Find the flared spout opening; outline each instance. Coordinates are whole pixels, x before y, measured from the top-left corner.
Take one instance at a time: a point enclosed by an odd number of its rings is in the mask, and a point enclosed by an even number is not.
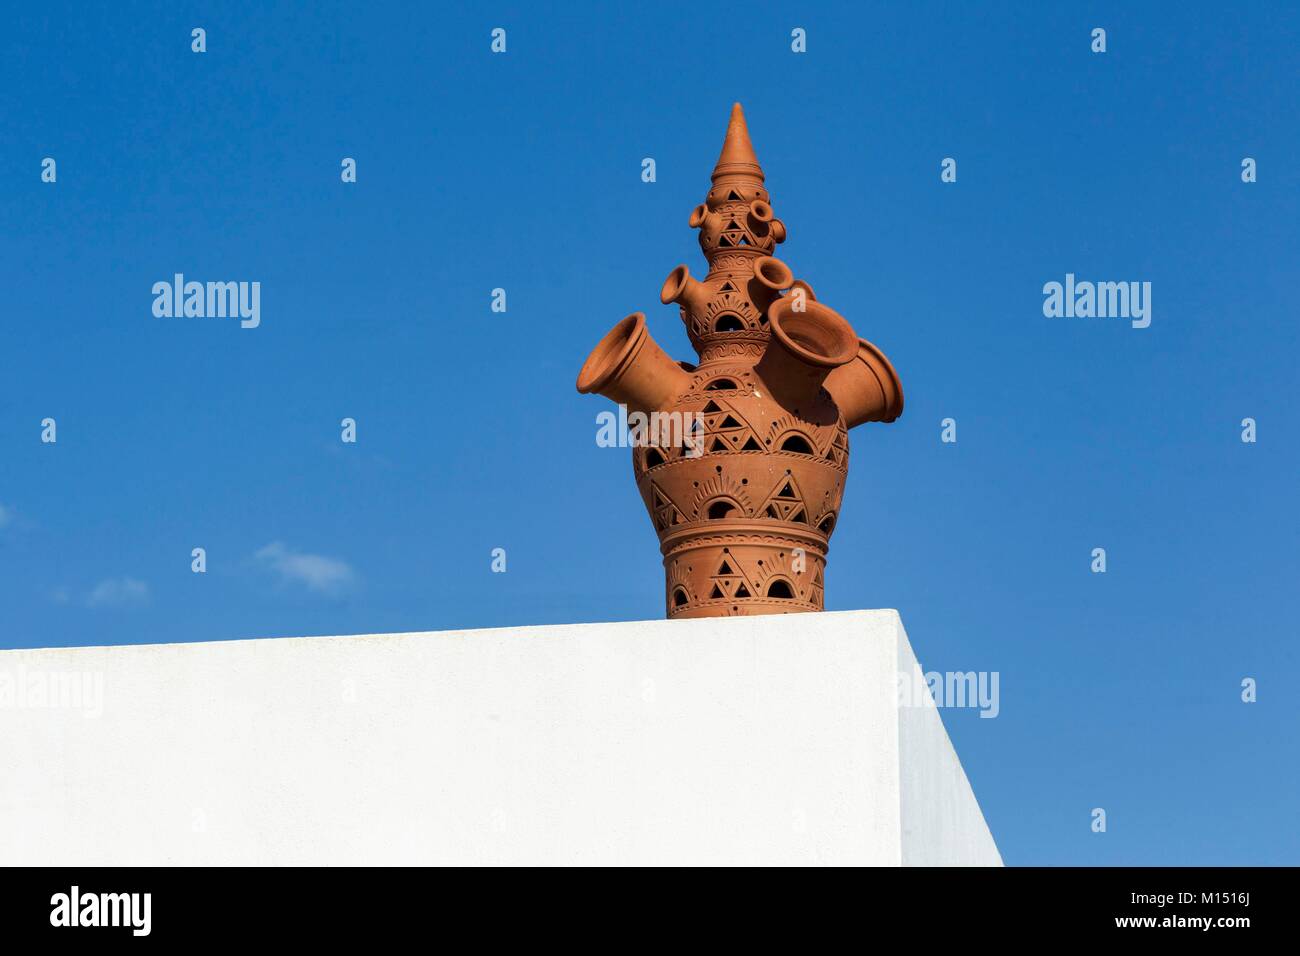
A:
[[[867,422],[892,422],[901,415],[904,405],[903,391],[899,377],[891,362],[880,349],[864,339],[859,339],[857,352],[854,361],[833,371],[826,379],[825,386],[839,408],[849,429]]]
[[[774,256],[764,256],[754,260],[753,266],[754,275],[758,281],[772,291],[779,291],[789,288],[795,281],[792,271],[789,266]]]
[[[690,374],[668,357],[649,334],[644,313],[637,312],[626,317],[605,335],[585,361],[577,379],[577,390],[583,394],[597,393],[627,407],[629,411],[651,412],[660,410],[690,385]]]
[[[768,311],[771,339],[755,370],[782,401],[797,407],[815,399],[822,384],[833,370],[852,360],[857,352],[857,338],[848,322],[832,310],[814,301],[795,302],[788,296],[774,302]]]
[[[668,274],[661,288],[660,299],[663,304],[676,303],[695,313],[702,312],[708,305],[708,291],[706,286],[691,276],[687,265],[679,265]]]
[[[802,310],[796,310],[791,296],[776,301],[768,312],[772,334],[792,357],[804,364],[829,370],[843,365],[854,359],[858,349],[858,339],[849,323],[835,311],[813,300],[804,299]]]
[[[577,381],[577,391],[584,394],[598,393],[618,374],[619,370],[634,353],[646,333],[646,321],[643,313],[637,312],[626,317],[614,326],[601,340],[588,356],[581,369]]]
[[[681,297],[686,288],[690,278],[689,269],[686,265],[679,265],[668,274],[661,288],[660,297],[661,303],[668,304],[675,302]]]

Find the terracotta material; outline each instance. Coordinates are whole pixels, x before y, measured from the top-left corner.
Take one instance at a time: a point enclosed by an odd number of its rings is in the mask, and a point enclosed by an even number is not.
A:
[[[847,429],[868,421],[893,422],[904,408],[901,384],[889,360],[873,344],[859,338],[845,319],[815,298],[812,288],[772,253],[786,237],[785,225],[775,216],[739,103],[735,105],[706,200],[689,215],[710,268],[704,278],[694,278],[685,264],[673,269],[661,287],[661,302],[676,303],[699,358],[698,366],[675,363],[650,337],[642,312],[628,316],[600,341],[583,366],[576,385],[581,393],[597,392],[638,412],[703,423],[696,432],[652,433],[632,451],[635,480],[660,540],[666,576],[665,595],[668,617],[680,618],[822,610],[827,546],[839,514],[848,465]]]

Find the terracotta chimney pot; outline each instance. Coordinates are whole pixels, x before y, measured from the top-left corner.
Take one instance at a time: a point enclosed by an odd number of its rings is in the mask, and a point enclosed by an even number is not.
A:
[[[868,421],[892,422],[903,410],[902,388],[893,366],[877,347],[858,337],[844,317],[816,300],[811,286],[772,253],[786,237],[786,226],[775,216],[740,105],[735,103],[707,198],[689,216],[710,267],[703,279],[695,279],[686,265],[677,266],[662,283],[661,302],[676,304],[700,360],[696,367],[673,362],[650,337],[643,313],[630,314],[603,338],[583,365],[576,387],[681,426],[677,431],[652,429],[647,441],[632,450],[637,487],[659,537],[664,566],[667,616],[681,618],[823,610],[826,554],[839,513],[848,467],[847,429]]]

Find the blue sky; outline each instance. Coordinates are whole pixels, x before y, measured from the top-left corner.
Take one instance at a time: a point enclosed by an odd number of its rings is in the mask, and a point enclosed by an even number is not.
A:
[[[898,607],[926,669],[1000,672],[1001,715],[945,710],[945,721],[1008,863],[1232,864],[1299,863],[1297,706],[1297,301],[1300,15],[1286,4],[948,4],[728,5],[397,5],[6,5],[0,40],[0,287],[5,293],[0,398],[0,648],[172,641],[658,618],[663,615],[658,543],[633,487],[626,450],[597,448],[595,416],[609,403],[574,391],[577,368],[604,331],[635,309],[674,358],[693,358],[675,310],[656,301],[661,280],[680,261],[705,271],[687,214],[705,195],[732,101],[742,101],[777,213],[790,229],[780,256],[896,363],[907,395],[902,419],[853,432],[851,477],[829,559],[828,608]],[[153,317],[151,285],[178,272],[197,280],[259,280],[262,323]],[[1152,323],[1043,316],[1043,285],[1070,271],[1081,279],[1152,282]],[[507,54],[489,53],[491,28],[507,29]],[[1108,833],[1090,832],[1091,808],[1107,808]],[[207,549],[208,573],[191,574],[191,548]],[[1239,701],[1243,677],[1259,681],[1258,703]],[[341,158],[357,159],[358,182],[340,183]],[[357,420],[358,443],[339,441],[341,418]],[[940,183],[942,158],[958,160],[958,182]],[[1107,53],[1090,52],[1090,30],[1107,29]],[[508,573],[490,573],[494,547],[507,549]],[[790,52],[792,28],[807,30],[808,53]],[[1258,160],[1258,182],[1241,182],[1242,157]],[[44,417],[57,419],[57,444],[39,441]],[[1107,573],[1089,572],[1094,547],[1107,549]],[[207,29],[207,53],[190,52],[194,26]],[[489,311],[494,287],[507,289],[507,313]],[[1258,421],[1258,442],[1240,441],[1242,418]],[[957,444],[939,441],[945,417],[957,420]],[[57,160],[57,183],[40,182],[45,156]],[[657,182],[640,181],[645,156],[656,159]]]

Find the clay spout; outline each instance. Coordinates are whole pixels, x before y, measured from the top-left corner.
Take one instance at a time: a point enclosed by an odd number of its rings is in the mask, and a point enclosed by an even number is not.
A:
[[[661,349],[649,334],[644,313],[636,312],[621,320],[594,348],[584,363],[577,379],[577,391],[585,394],[595,392],[627,407],[630,412],[637,411],[647,413],[663,409],[690,385],[690,376]]]
[[[810,284],[803,280],[795,280],[791,286],[791,295],[801,289],[806,300],[816,301],[816,297]]]
[[[788,288],[796,281],[789,266],[776,257],[764,256],[754,260],[752,265],[754,276],[749,285],[750,299],[761,312],[766,312],[774,301],[779,298],[781,290]]]
[[[707,288],[691,276],[687,265],[679,265],[669,273],[662,286],[660,294],[661,302],[665,304],[676,303],[683,306],[689,311],[696,314],[702,314],[708,306],[709,293]]]
[[[814,301],[803,302],[803,311],[795,311],[791,296],[774,301],[768,312],[771,337],[765,352],[755,368],[773,394],[792,407],[808,407],[816,397],[820,388],[832,371],[852,361],[857,353],[858,340],[849,323],[836,312]]]
[[[764,256],[754,260],[753,269],[755,277],[762,285],[775,292],[789,288],[795,281],[792,271],[787,264],[773,256]]]
[[[851,362],[834,370],[826,379],[824,384],[839,408],[849,429],[866,422],[893,422],[903,411],[903,394],[899,377],[887,357],[871,343],[859,338],[857,353]]]

